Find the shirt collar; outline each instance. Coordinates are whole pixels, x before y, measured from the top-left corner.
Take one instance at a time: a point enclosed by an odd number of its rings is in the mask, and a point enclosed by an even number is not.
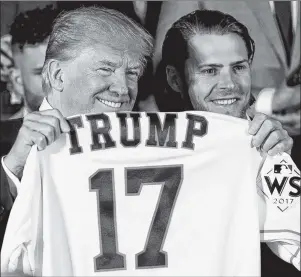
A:
[[[39,109],[39,111],[43,111],[51,109],[53,109],[49,103],[46,98],[44,98],[42,103]]]

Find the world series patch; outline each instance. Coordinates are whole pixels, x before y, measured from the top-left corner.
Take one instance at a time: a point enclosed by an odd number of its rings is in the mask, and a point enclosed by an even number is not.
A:
[[[277,155],[273,157],[268,156],[266,159],[261,171],[262,190],[264,194],[273,204],[276,207],[282,212],[284,212],[291,207],[296,205],[300,200],[301,189],[300,186],[300,171],[297,167],[292,159],[288,154],[285,153],[281,155]]]

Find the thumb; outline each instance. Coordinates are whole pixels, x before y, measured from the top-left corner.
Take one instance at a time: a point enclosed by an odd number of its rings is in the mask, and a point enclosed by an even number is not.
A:
[[[246,112],[246,113],[248,120],[252,120],[254,118],[255,114],[255,103],[249,107]]]

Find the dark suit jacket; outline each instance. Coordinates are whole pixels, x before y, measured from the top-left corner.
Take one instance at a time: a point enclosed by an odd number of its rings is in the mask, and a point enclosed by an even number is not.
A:
[[[9,187],[8,180],[2,165],[0,167],[0,197],[0,250],[1,248],[6,226],[10,210],[13,203],[13,199],[9,191]],[[16,138],[22,123],[22,119],[15,119],[17,120],[3,121],[0,122],[0,157],[1,157],[7,154],[10,150]]]

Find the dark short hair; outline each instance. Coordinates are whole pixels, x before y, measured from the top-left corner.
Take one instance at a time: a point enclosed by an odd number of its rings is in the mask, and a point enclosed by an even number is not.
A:
[[[12,45],[17,46],[22,52],[25,45],[34,45],[38,43],[43,43],[49,36],[51,32],[53,22],[59,13],[59,10],[52,5],[48,5],[43,8],[38,8],[21,13],[17,15],[10,29],[10,33],[12,37]]]
[[[174,23],[167,33],[165,37],[162,50],[162,60],[165,65],[173,65],[180,71],[183,67],[185,62],[188,57],[187,42],[191,37],[197,34],[219,34],[221,35],[234,33],[243,39],[247,49],[249,62],[252,62],[255,50],[255,44],[253,40],[250,36],[247,27],[238,21],[231,15],[215,10],[197,10],[184,16]]]
[[[174,23],[167,33],[163,42],[162,55],[162,59],[165,64],[174,65],[178,68],[179,65],[183,66],[185,61],[188,57],[187,46],[187,41],[193,36],[197,34],[218,34],[222,35],[229,34],[235,34],[242,38],[247,48],[249,62],[252,62],[255,50],[255,44],[248,31],[247,27],[238,21],[231,15],[219,11],[209,10],[197,10],[184,16]]]
[[[255,44],[253,40],[250,36],[247,27],[238,21],[231,15],[215,10],[197,10],[182,17],[174,23],[167,33],[164,40],[162,48],[162,60],[158,66],[156,74],[157,76],[157,89],[156,98],[160,110],[169,111],[175,111],[185,110],[184,106],[192,108],[189,97],[185,93],[182,97],[180,94],[173,93],[166,80],[166,67],[170,65],[174,66],[178,71],[184,81],[184,74],[185,62],[188,58],[187,42],[196,34],[218,34],[222,35],[234,33],[235,34],[242,38],[246,46],[249,62],[251,63],[253,59],[255,51]],[[165,105],[164,103],[170,103],[172,98],[173,105]]]

